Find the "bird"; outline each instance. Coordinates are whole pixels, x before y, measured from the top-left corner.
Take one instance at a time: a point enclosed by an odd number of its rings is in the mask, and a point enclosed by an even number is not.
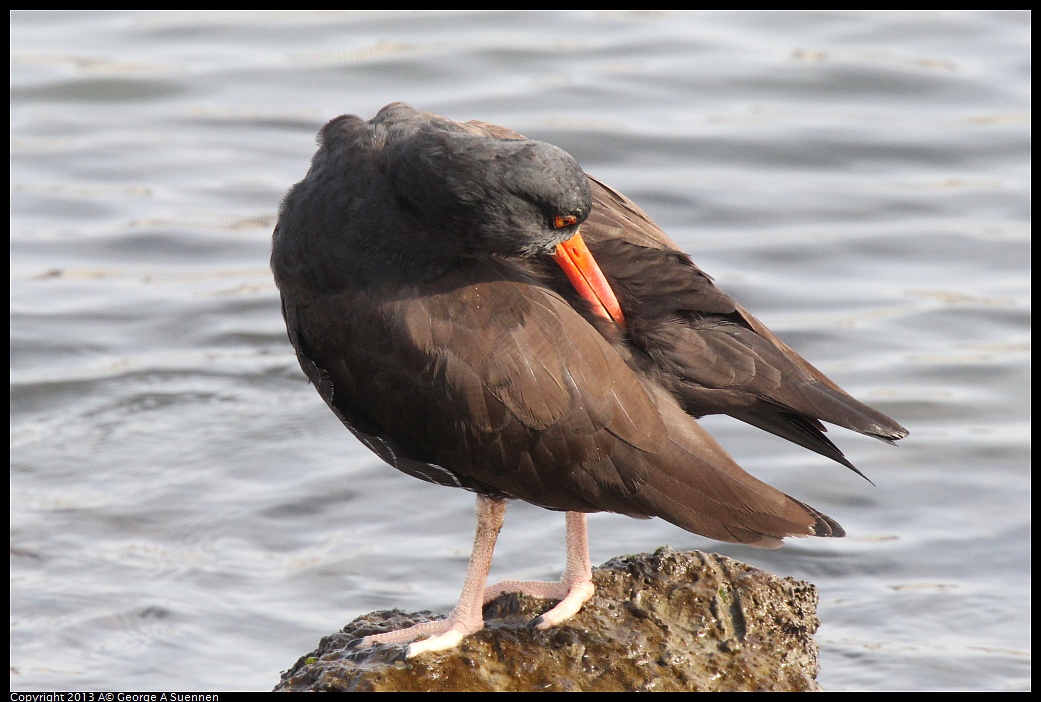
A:
[[[460,122],[394,102],[368,120],[351,114],[334,118],[321,129],[310,169],[283,199],[272,238],[271,265],[290,342],[306,377],[339,420],[381,460],[412,477],[476,493],[477,530],[460,600],[448,618],[362,638],[353,645],[402,644],[405,657],[452,648],[483,627],[482,605],[506,591],[525,592],[559,602],[530,623],[538,631],[557,625],[576,614],[593,593],[585,515],[604,511],[640,518],[656,517],[716,541],[777,548],[785,537],[842,537],[845,532],[835,519],[749,475],[696,420],[708,414],[726,414],[857,470],[825,433],[825,422],[892,443],[909,433],[897,422],[853,398],[789,347],[720,288],[630,199],[584,172],[576,160],[561,148],[479,120]],[[508,499],[565,513],[566,564],[559,582],[486,582]]]

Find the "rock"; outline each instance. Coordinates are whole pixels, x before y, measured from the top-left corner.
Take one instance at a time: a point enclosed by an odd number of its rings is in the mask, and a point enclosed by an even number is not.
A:
[[[354,620],[341,631],[321,639],[318,649],[301,658],[282,678],[277,691],[817,691],[817,647],[811,636],[817,630],[817,590],[812,584],[776,576],[722,556],[697,552],[678,552],[666,547],[654,553],[615,558],[593,571],[596,593],[576,617],[549,631],[531,632],[527,623],[549,607],[545,600],[514,594],[504,595],[484,607],[485,629],[466,638],[457,649],[400,660],[403,647],[381,645],[359,650],[345,650],[348,642],[365,635],[399,628],[444,616],[428,612],[409,614],[397,610],[372,613]]]

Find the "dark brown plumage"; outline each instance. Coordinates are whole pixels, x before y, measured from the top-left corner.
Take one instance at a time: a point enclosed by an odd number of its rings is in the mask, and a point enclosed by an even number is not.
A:
[[[690,531],[724,541],[776,547],[785,536],[843,536],[841,527],[827,516],[748,475],[693,419],[708,414],[728,414],[854,468],[823,432],[822,420],[891,442],[907,434],[897,423],[846,394],[713,284],[634,203],[590,177],[562,150],[483,122],[459,123],[393,103],[368,122],[348,115],[326,124],[308,176],[287,194],[273,238],[272,265],[291,342],[308,377],[343,423],[384,461],[417,478],[477,492],[481,509],[501,508],[499,501],[510,497],[569,513],[569,567],[557,597],[584,589],[588,560],[571,567],[585,533],[581,512],[610,511],[638,517],[660,517]],[[579,230],[618,300],[623,316],[612,319],[587,291],[576,289],[552,254]],[[479,598],[507,588],[483,588],[488,567],[481,561],[447,626],[370,640],[407,642],[424,633],[435,633],[433,646],[409,648],[409,654],[450,645],[480,625]],[[583,600],[543,615],[556,622],[577,610]],[[475,555],[490,559],[490,546],[477,540]]]

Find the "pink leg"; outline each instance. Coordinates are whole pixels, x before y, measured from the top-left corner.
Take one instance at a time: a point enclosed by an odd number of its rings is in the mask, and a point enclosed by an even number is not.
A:
[[[423,623],[396,631],[367,636],[360,641],[359,646],[366,646],[378,643],[402,644],[410,642],[405,655],[410,658],[427,651],[445,650],[457,646],[464,637],[483,628],[482,600],[496,540],[503,523],[506,503],[502,500],[478,496],[476,502],[477,528],[471,556],[463,588],[457,605],[447,619]],[[414,643],[416,638],[427,635],[431,637]]]
[[[537,618],[534,622],[536,629],[545,630],[575,615],[594,594],[589,556],[586,518],[584,513],[568,512],[566,516],[566,566],[560,581],[555,582],[539,581],[504,581],[484,589],[484,603],[490,602],[504,592],[519,592],[543,598],[560,600],[557,605]]]

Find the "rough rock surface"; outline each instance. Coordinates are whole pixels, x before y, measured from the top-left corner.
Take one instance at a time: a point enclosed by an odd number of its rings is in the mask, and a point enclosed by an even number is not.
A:
[[[817,647],[811,636],[817,630],[817,590],[812,584],[779,577],[722,556],[663,548],[654,553],[615,558],[593,571],[596,593],[578,615],[553,630],[530,632],[528,622],[549,607],[546,601],[508,593],[485,606],[486,629],[468,637],[454,650],[424,654],[410,660],[401,660],[403,647],[383,645],[348,651],[347,644],[358,637],[443,617],[430,612],[408,614],[398,610],[377,612],[357,618],[341,631],[321,639],[318,649],[304,656],[283,676],[275,691],[657,691],[817,690]]]

